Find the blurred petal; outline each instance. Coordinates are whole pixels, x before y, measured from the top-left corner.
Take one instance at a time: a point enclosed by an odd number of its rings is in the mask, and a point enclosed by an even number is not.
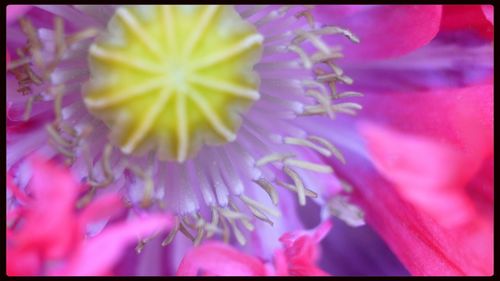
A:
[[[6,270],[7,275],[12,276],[33,276],[38,274],[42,265],[41,259],[37,252],[33,251],[28,251],[17,249],[11,249],[7,246],[6,266],[7,266]]]
[[[75,238],[76,225],[75,216],[73,209],[79,186],[72,176],[67,170],[52,163],[33,156],[32,161],[33,178],[30,187],[35,199],[29,206],[29,211],[23,226],[16,238],[24,247],[28,248],[32,247],[43,250],[47,257],[59,257],[65,254],[70,248]]]
[[[493,23],[492,21],[493,13],[491,8],[491,13],[487,12],[488,8],[486,8],[486,13],[482,6],[489,6],[487,5],[443,5],[443,13],[441,25],[441,29],[445,31],[456,30],[472,30],[476,31],[487,38],[492,39],[493,37]],[[487,17],[491,15],[491,20]]]
[[[337,172],[355,186],[353,196],[365,212],[367,221],[384,239],[395,254],[413,275],[491,275],[493,271],[493,229],[490,221],[478,218],[465,225],[449,228],[442,227],[431,217],[421,212],[397,193],[392,185],[384,180],[365,159],[361,159],[358,155],[345,151],[350,160],[345,167],[337,166]],[[354,176],[350,171],[355,168],[357,172]]]
[[[96,222],[100,220],[109,218],[117,215],[123,211],[124,205],[123,201],[120,195],[116,193],[109,193],[97,198],[88,205],[82,212],[79,217],[80,225],[85,226],[90,223]]]
[[[326,235],[330,230],[332,226],[331,221],[327,220],[322,223],[315,229],[308,231],[296,231],[283,234],[280,239],[283,244],[284,248],[283,252],[286,259],[290,275],[299,276],[328,276],[329,274],[325,272],[316,265],[320,255],[320,248],[319,243]],[[276,266],[279,271],[284,271],[278,267],[283,264],[279,262]]]
[[[487,20],[493,25],[494,23],[493,19],[494,17],[493,5],[481,5],[482,10]]]
[[[345,156],[349,160],[346,166],[337,166],[337,171],[356,186],[354,196],[365,211],[367,221],[376,229],[413,275],[491,275],[493,263],[493,237],[491,216],[481,210],[490,201],[474,199],[465,192],[480,174],[484,162],[492,157],[493,145],[493,96],[492,85],[479,85],[471,87],[419,93],[409,93],[378,95],[367,95],[363,102],[367,105],[360,116],[391,129],[361,126],[376,166],[391,183],[379,176],[366,159],[360,159],[358,155],[351,153]],[[474,201],[474,212],[468,212],[469,220],[445,226],[428,213],[430,204],[421,200],[423,196],[419,192],[428,192],[428,200],[442,199],[449,206],[469,208]],[[488,182],[479,181],[485,190],[492,189]],[[428,188],[433,185],[439,188],[432,190],[412,190],[412,188]],[[402,164],[392,165],[391,161],[399,157]],[[451,198],[445,198],[444,192],[449,192]],[[355,177],[350,173],[354,168],[357,172]],[[446,219],[444,214],[437,218]],[[431,166],[439,172],[433,172]],[[420,196],[417,205],[415,199]],[[422,211],[424,204],[427,209]]]
[[[441,15],[441,6],[437,5],[382,5],[374,7],[359,10],[359,11],[339,20],[329,15],[328,10],[319,5],[314,12],[320,22],[345,27],[358,36],[361,42],[355,46],[349,45],[349,48],[343,48],[344,57],[354,60],[379,59],[398,56],[405,54],[425,45],[432,40],[439,30]]]
[[[32,8],[32,5],[8,5],[7,8],[7,24],[8,24],[14,21],[23,15],[30,9]]]
[[[97,236],[81,244],[78,250],[76,250],[68,264],[61,272],[54,272],[54,275],[70,275],[77,276],[100,275],[108,275],[113,267],[121,257],[124,251],[130,244],[138,242],[141,239],[156,232],[168,230],[172,223],[171,218],[165,215],[150,215],[150,216],[110,226]]]
[[[200,272],[200,270],[207,275],[226,276],[262,276],[267,275],[265,265],[258,259],[249,255],[245,254],[226,244],[221,242],[210,241],[194,248],[186,254],[180,264],[176,275],[181,276],[197,276]]]

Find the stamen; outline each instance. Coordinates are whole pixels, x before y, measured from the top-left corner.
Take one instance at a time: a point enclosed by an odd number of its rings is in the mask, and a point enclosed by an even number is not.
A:
[[[277,207],[278,202],[278,198],[279,198],[276,190],[274,186],[268,181],[264,178],[258,178],[260,179],[253,181],[255,182],[263,189],[264,189],[269,196],[274,205],[276,205]]]
[[[326,54],[330,54],[330,48],[313,32],[315,31],[309,31],[299,30],[296,32],[297,36],[292,40],[292,44],[297,45],[307,40],[311,42],[316,48],[320,50]]]
[[[355,110],[359,110],[362,109],[362,106],[358,104],[349,102],[345,102],[345,103],[334,104],[330,105],[332,110],[334,111],[352,115],[353,115],[357,114]],[[328,112],[328,109],[324,108],[323,105],[314,105],[312,106],[306,106],[304,107],[304,111],[302,115],[318,115],[324,114]]]
[[[307,93],[307,94],[314,97],[326,110],[327,115],[332,119],[335,117],[333,110],[330,105],[331,103],[331,99],[330,95],[326,95],[314,90],[309,90],[305,92]]]
[[[309,170],[320,173],[333,173],[333,169],[330,166],[326,165],[319,164],[313,163],[306,161],[290,158],[285,160],[284,159],[284,164],[301,168]]]
[[[220,219],[223,229],[222,236],[223,234],[223,240],[225,243],[229,243],[230,235],[230,231],[226,220],[228,219],[224,216],[221,216],[221,221]],[[219,211],[221,210],[220,208]]]
[[[325,147],[339,160],[344,164],[346,163],[346,161],[343,155],[332,143],[325,139],[318,136],[309,136],[308,139],[315,141],[321,144]]]
[[[289,50],[294,52],[298,54],[300,57],[306,69],[311,69],[313,63],[311,61],[308,55],[299,47],[295,45],[292,45],[288,46],[288,48]]]
[[[353,33],[348,30],[339,27],[333,26],[326,26],[312,31],[310,31],[316,35],[330,35],[341,34],[345,36],[354,43],[360,43],[360,40]]]
[[[242,194],[238,197],[250,208],[256,210],[261,210],[277,218],[281,217],[281,215],[279,211],[268,207],[259,202],[252,199]]]
[[[347,92],[343,92],[338,94],[338,98],[357,97],[361,97],[365,96],[361,93],[352,91],[345,91]]]
[[[242,223],[245,228],[250,231],[253,231],[254,227],[254,226],[250,221],[249,219],[239,219],[240,223]],[[240,212],[240,209],[231,201],[233,200],[229,200],[229,205],[234,211],[239,212]]]
[[[10,61],[8,66],[7,67],[7,71],[11,71],[18,68],[22,66],[26,66],[27,65],[31,62],[31,58],[27,57],[23,57],[25,58],[20,58],[16,60],[12,61]]]
[[[189,239],[194,243],[195,239],[195,238],[186,228],[183,224],[182,221],[179,225],[179,229],[183,235]]]
[[[54,99],[54,110],[56,118],[55,117],[55,122],[59,123],[60,122],[62,121],[62,112],[61,114],[62,108],[62,100],[64,93],[64,85],[59,85],[51,89],[53,90],[51,91],[55,98]]]
[[[303,146],[311,148],[316,151],[329,158],[332,154],[332,152],[328,149],[323,148],[310,141],[303,139],[291,137],[286,137],[284,138],[284,142],[285,144],[298,145]]]
[[[97,29],[91,28],[89,28],[82,31],[76,33],[72,35],[69,35],[66,39],[67,44],[70,46],[78,42],[84,41],[84,40],[96,37],[97,36],[98,36],[100,31]]]
[[[281,186],[289,190],[294,192],[298,192],[297,186],[289,184],[279,180],[277,180],[276,183]],[[304,188],[304,192],[306,196],[313,198],[317,198],[318,196],[318,194],[309,189],[305,187]]]
[[[246,239],[245,237],[237,226],[235,221],[228,219],[228,221],[231,226],[233,232],[237,240],[240,245],[245,245],[247,240]]]
[[[298,197],[299,203],[303,207],[306,203],[305,188],[302,180],[298,174],[287,166],[283,166],[283,170],[293,181],[295,185]]]
[[[139,241],[135,248],[137,254],[140,254],[144,248],[145,245],[156,237],[158,236],[159,232],[155,232],[155,233],[145,238],[139,240]]]
[[[355,205],[348,203],[347,197],[343,196],[334,196],[328,203],[328,209],[332,215],[336,216],[345,222],[349,225],[355,227],[361,226],[365,224],[363,211]]]
[[[263,166],[269,163],[276,162],[278,161],[281,162],[288,158],[295,157],[295,155],[290,153],[286,154],[280,153],[274,153],[267,155],[257,161],[256,164],[257,167]]]
[[[38,37],[38,36],[34,27],[30,21],[24,18],[21,18],[20,21],[21,28],[27,37],[29,42],[29,49],[33,58],[35,64],[38,69],[45,69],[44,64],[42,57],[41,51],[42,47],[42,44]]]
[[[315,22],[311,12],[309,8],[296,14],[295,17],[298,19],[302,17],[305,17],[310,27],[313,28],[315,27]]]
[[[211,207],[211,221],[207,230],[206,236],[209,238],[215,234],[215,230],[213,229],[217,229],[217,226],[219,222],[219,215],[216,208],[215,207]]]
[[[286,12],[292,7],[284,5],[286,6],[281,7],[277,10],[275,10],[271,12],[264,17],[254,23],[255,26],[262,26],[272,21],[284,16],[286,13]]]
[[[333,49],[330,49],[330,53],[325,53],[321,51],[314,53],[310,58],[311,62],[314,64],[316,64],[322,62],[326,62],[332,60],[333,60],[344,57],[343,56],[343,54],[339,52],[337,52]]]
[[[339,75],[335,73],[331,73],[329,74],[321,75],[317,77],[317,79],[320,83],[321,82],[340,81],[348,85],[350,85],[354,82],[353,81],[350,77],[346,76],[339,76]]]
[[[180,228],[180,224],[179,219],[178,217],[175,217],[175,221],[173,227],[171,231],[166,238],[162,241],[161,246],[166,246],[170,244],[173,240],[178,232]]]
[[[52,139],[56,142],[56,144],[63,146],[67,148],[71,148],[74,147],[75,144],[64,139],[61,136],[57,131],[55,127],[54,123],[51,123],[46,125],[46,129],[50,135]]]
[[[25,121],[29,120],[31,113],[33,105],[35,98],[36,97],[32,96],[28,98],[27,103],[24,114],[23,115],[23,120]]]

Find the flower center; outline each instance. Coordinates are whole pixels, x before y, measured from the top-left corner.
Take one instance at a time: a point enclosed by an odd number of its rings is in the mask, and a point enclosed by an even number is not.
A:
[[[259,79],[252,69],[260,57],[263,37],[230,6],[163,6],[120,7],[108,23],[108,32],[91,45],[89,55],[90,80],[84,87],[84,101],[89,111],[108,126],[111,132],[111,140],[126,154],[141,155],[153,151],[160,160],[175,160],[182,162],[196,154],[203,144],[213,145],[234,141],[241,123],[240,117],[259,97],[258,89]]]

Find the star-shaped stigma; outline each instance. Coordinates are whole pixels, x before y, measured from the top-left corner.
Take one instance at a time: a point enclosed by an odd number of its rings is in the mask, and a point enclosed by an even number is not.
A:
[[[112,141],[125,153],[140,155],[153,150],[160,160],[175,160],[182,162],[196,154],[203,144],[219,144],[235,140],[240,123],[240,116],[259,98],[258,77],[252,69],[260,57],[263,37],[230,6],[178,6],[163,5],[159,6],[120,7],[109,23],[107,32],[95,41],[89,49],[90,80],[84,87],[84,101],[89,111],[109,127]]]

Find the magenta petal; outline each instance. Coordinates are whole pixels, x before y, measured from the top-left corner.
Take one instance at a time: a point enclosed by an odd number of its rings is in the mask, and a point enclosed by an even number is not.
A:
[[[494,23],[493,20],[494,16],[493,5],[482,5],[481,7],[484,14],[487,20],[492,24]]]
[[[336,25],[348,29],[352,32],[362,41],[356,45],[349,43],[345,43],[343,51],[345,57],[354,60],[379,59],[400,56],[405,54],[425,45],[433,39],[439,30],[441,15],[441,5],[382,5],[373,8],[360,10],[360,12],[354,13],[350,16],[338,20],[328,14],[328,10],[319,5],[315,10],[315,13],[318,17],[318,21],[328,24]]]
[[[356,186],[355,196],[365,212],[367,220],[381,235],[412,274],[421,275],[491,275],[493,266],[493,233],[491,215],[481,210],[488,209],[488,200],[477,200],[464,192],[474,182],[490,182],[475,179],[487,159],[491,159],[493,150],[493,96],[492,85],[480,85],[465,88],[416,93],[408,93],[367,96],[364,101],[366,106],[361,115],[371,122],[376,122],[392,129],[388,131],[377,128],[363,128],[370,152],[375,159],[375,164],[387,181],[378,175],[365,160],[361,160],[352,154],[348,156],[349,162],[344,169],[350,169],[342,174]],[[447,215],[438,215],[432,208],[450,207],[463,208],[466,215],[461,223],[444,225],[439,221]],[[438,188],[422,192],[428,192],[427,196],[412,188],[428,188],[430,185]],[[487,198],[493,187],[486,184],[483,188]],[[432,206],[430,200],[437,200],[442,206]],[[356,168],[356,177],[348,173]],[[472,202],[474,202],[474,212],[469,211]],[[398,158],[402,163],[392,165]],[[422,201],[427,197],[427,202]]]
[[[97,198],[93,201],[84,209],[79,218],[80,224],[83,227],[90,223],[96,222],[102,219],[106,219],[117,215],[123,211],[124,205],[122,198],[119,194],[115,193],[109,193]]]
[[[209,241],[189,251],[180,263],[177,273],[178,276],[196,276],[201,272],[209,275],[224,276],[262,276],[267,275],[265,266],[259,259],[243,253],[228,245],[220,242]]]
[[[441,26],[441,30],[447,31],[460,30],[474,30],[486,38],[493,39],[493,25],[492,27],[493,11],[491,5],[444,5],[443,10]]]
[[[355,186],[354,197],[365,212],[367,222],[372,225],[383,238],[394,253],[413,275],[491,275],[493,271],[493,230],[491,222],[480,217],[464,225],[448,228],[442,226],[429,216],[419,210],[399,195],[391,184],[378,175],[369,163],[353,154],[348,154],[349,160],[346,168],[341,167],[337,169],[338,173],[348,178],[351,183]],[[356,177],[348,173],[353,167],[357,170]]]
[[[320,252],[320,248],[319,243],[326,235],[332,227],[331,220],[325,221],[316,228],[308,231],[299,231],[287,232],[281,236],[280,240],[283,244],[284,248],[283,252],[287,262],[289,275],[302,276],[325,276],[329,275],[317,266],[316,263],[319,258]],[[281,253],[277,251],[278,256],[275,257],[276,266],[278,272],[284,272],[280,257]]]
[[[34,6],[31,5],[8,5],[7,8],[7,24],[8,24],[14,21],[23,15],[30,9]]]
[[[75,216],[73,210],[78,190],[78,184],[67,170],[52,163],[33,156],[32,161],[33,177],[30,187],[35,199],[27,207],[28,211],[25,222],[16,238],[23,247],[30,248],[36,248],[48,257],[61,257],[69,250],[75,238],[76,225]]]
[[[163,215],[152,215],[147,217],[141,218],[107,227],[104,231],[94,238],[84,242],[80,246],[75,252],[65,269],[60,272],[53,272],[54,275],[88,276],[99,275],[106,275],[110,273],[113,267],[121,257],[125,249],[131,244],[136,243],[141,239],[156,232],[160,232],[168,230],[172,224],[172,220],[169,216]]]
[[[446,226],[458,225],[471,220],[475,214],[474,207],[465,190],[468,181],[476,171],[470,169],[467,161],[458,150],[446,145],[421,136],[405,134],[370,123],[364,122],[360,129],[367,143],[373,163],[385,178],[391,181],[401,196],[433,217],[438,222]]]

